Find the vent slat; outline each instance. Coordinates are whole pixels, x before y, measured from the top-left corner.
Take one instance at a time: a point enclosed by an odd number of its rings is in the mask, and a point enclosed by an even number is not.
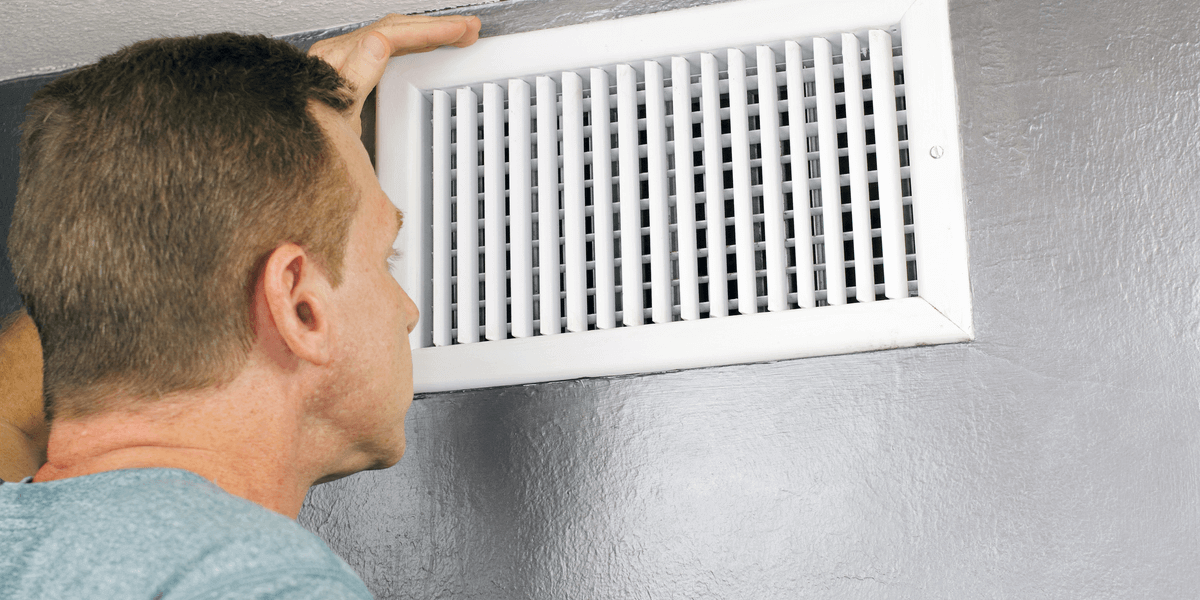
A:
[[[432,338],[434,346],[446,346],[452,344],[451,332],[452,328],[451,233],[451,141],[451,99],[447,92],[439,90],[433,93],[432,165],[433,173],[432,192],[433,196],[432,217],[434,231],[432,264],[433,282]]]
[[[670,259],[669,186],[667,176],[666,122],[663,69],[657,61],[646,61],[644,65],[645,70],[648,185],[652,320],[656,323],[666,323],[672,321],[672,272]]]
[[[595,285],[596,328],[609,329],[616,326],[614,242],[612,189],[610,182],[612,177],[611,166],[612,155],[611,140],[609,77],[605,69],[593,68],[590,72],[591,105],[590,109],[592,154],[593,242],[595,261],[594,271]]]
[[[456,103],[457,175],[457,273],[457,343],[473,343],[479,340],[477,307],[479,298],[478,263],[479,242],[478,237],[478,96],[469,88],[462,88],[457,91]]]
[[[630,65],[617,65],[618,154],[621,267],[622,299],[622,321],[625,326],[643,325],[643,305],[642,294],[628,291],[641,289],[643,283],[640,258],[642,254],[640,228],[641,217],[640,188],[640,178],[632,175],[640,172],[639,164],[640,154],[638,139],[638,98],[636,72]]]
[[[696,227],[692,133],[691,80],[690,65],[684,57],[673,57],[672,62],[673,152],[675,167],[677,228],[680,305],[680,316],[682,320],[694,320],[700,318],[698,283]]]
[[[728,52],[729,97],[731,130],[731,148],[733,163],[734,237],[738,308],[739,314],[755,314],[757,310],[753,223],[749,145],[749,122],[745,57],[742,51],[731,48]]]
[[[582,78],[574,72],[562,73],[563,190],[563,208],[564,212],[563,235],[565,242],[565,279],[567,331],[587,331],[586,275],[584,271],[585,253],[585,224],[583,124],[583,95]]]
[[[727,273],[725,256],[726,240],[724,224],[726,217],[724,206],[724,189],[722,163],[722,151],[724,144],[721,122],[719,67],[716,56],[710,53],[702,53],[701,58],[701,75],[702,133],[704,140],[704,150],[703,157],[705,172],[704,178],[707,246],[710,250],[706,263],[711,283],[707,286],[710,317],[728,317],[728,289],[726,285]]]
[[[785,46],[785,60],[789,137],[792,159],[793,234],[795,239],[796,285],[796,303],[799,308],[812,308],[816,306],[816,297],[812,249],[811,211],[809,179],[807,171],[807,133],[805,123],[805,103],[802,50],[800,44],[794,41],[788,41]]]
[[[538,221],[539,335],[551,335],[561,333],[561,321],[559,266],[559,205],[558,180],[557,86],[550,76],[539,76],[536,81],[536,94]]]
[[[890,57],[891,36],[867,32],[805,42],[788,41],[681,56],[476,84],[432,93],[432,193],[442,200],[433,209],[433,344],[442,345],[728,316],[906,297],[915,286],[911,226],[905,226],[909,167],[900,165],[908,146],[903,98],[894,100],[903,59]],[[875,71],[891,72],[866,89]],[[877,259],[874,238],[882,238],[884,250]],[[862,43],[873,45],[868,65]]]
[[[844,305],[847,300],[845,279],[841,205],[841,196],[834,87],[834,74],[831,44],[824,38],[813,39],[819,153],[824,251],[826,300],[829,305]]]
[[[787,259],[786,255],[782,164],[777,93],[775,54],[769,46],[761,45],[757,47],[756,63],[760,120],[760,137],[765,244],[765,254],[767,289],[767,310],[772,311],[788,310]]]
[[[488,83],[483,86],[484,206],[483,224],[484,228],[484,300],[485,308],[484,331],[486,340],[498,340],[507,338],[506,295],[505,208],[505,192],[504,188],[505,166],[503,128],[504,114],[504,99],[500,86],[494,83]]]
[[[842,34],[843,76],[845,95],[847,142],[853,240],[855,298],[859,302],[871,302],[875,300],[875,290],[872,241],[867,169],[866,130],[864,109],[863,86],[859,40],[852,34]]]
[[[512,298],[511,304],[512,324],[512,335],[517,338],[533,336],[533,266],[532,257],[533,247],[531,197],[531,161],[530,157],[531,139],[531,100],[529,84],[519,79],[509,80],[509,205],[510,251]]]
[[[896,104],[891,100],[895,95],[892,46],[892,39],[888,32],[880,30],[871,30],[869,46],[873,93],[880,101],[874,102],[875,132],[881,229],[881,244],[883,249],[885,294],[888,299],[908,297],[907,266],[905,257],[903,203],[901,185],[901,173]]]

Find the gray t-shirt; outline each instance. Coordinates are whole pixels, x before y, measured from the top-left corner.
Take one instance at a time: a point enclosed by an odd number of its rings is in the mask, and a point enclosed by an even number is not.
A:
[[[368,590],[352,569],[314,535],[286,517],[228,493],[198,475],[179,469],[152,468],[113,471],[49,482],[0,484],[0,599],[116,598],[153,600],[283,598],[289,599],[372,598]]]

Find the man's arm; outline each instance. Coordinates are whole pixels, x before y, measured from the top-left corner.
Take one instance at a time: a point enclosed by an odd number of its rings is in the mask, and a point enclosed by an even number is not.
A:
[[[0,319],[0,480],[17,481],[36,472],[46,461],[48,429],[44,419],[42,396],[42,357],[40,341],[33,321],[21,311]]]
[[[389,15],[376,22],[347,34],[317,42],[310,50],[310,54],[321,57],[335,68],[354,88],[355,104],[349,116],[355,130],[361,133],[360,115],[365,99],[378,83],[384,71],[389,57],[429,51],[441,46],[466,47],[478,39],[481,22],[476,16],[446,16],[442,17]]]

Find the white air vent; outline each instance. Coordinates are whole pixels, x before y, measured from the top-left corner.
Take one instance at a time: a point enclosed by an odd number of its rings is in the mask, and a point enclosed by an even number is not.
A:
[[[380,87],[378,166],[383,188],[406,213],[406,228],[397,242],[407,260],[397,277],[421,308],[423,317],[412,337],[417,392],[760,361],[966,340],[972,338],[954,92],[944,0],[842,3],[753,0],[483,40],[472,47],[395,60]]]

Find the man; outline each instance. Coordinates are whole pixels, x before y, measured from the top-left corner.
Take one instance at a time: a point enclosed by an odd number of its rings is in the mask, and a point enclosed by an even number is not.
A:
[[[23,134],[21,176],[8,249],[17,283],[43,343],[45,407],[50,433],[46,463],[29,482],[0,484],[0,598],[317,598],[370,597],[364,585],[322,542],[294,523],[308,487],[360,471],[391,466],[404,454],[404,416],[413,395],[408,335],[418,311],[387,271],[401,217],[380,189],[359,137],[361,104],[378,81],[389,56],[475,42],[478,19],[391,16],[359,31],[315,44],[309,57],[280,41],[229,34],[141,42],[54,81],[34,97]]]

